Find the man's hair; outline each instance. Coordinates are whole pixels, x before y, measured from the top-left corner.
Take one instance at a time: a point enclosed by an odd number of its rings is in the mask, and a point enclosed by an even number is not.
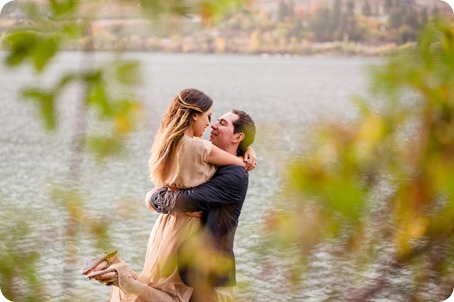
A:
[[[247,148],[254,142],[255,138],[256,131],[255,124],[251,117],[245,112],[241,110],[234,109],[230,110],[239,117],[233,124],[234,128],[234,133],[244,133],[244,139],[240,143],[238,147],[237,154],[239,156],[243,156]]]

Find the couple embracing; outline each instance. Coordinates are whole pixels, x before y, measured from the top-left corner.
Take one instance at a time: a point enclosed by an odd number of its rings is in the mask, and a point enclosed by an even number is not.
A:
[[[160,213],[151,232],[146,254],[144,267],[140,275],[133,271],[120,258],[116,252],[99,256],[89,261],[82,269],[83,274],[104,284],[113,285],[109,302],[138,301],[234,301],[233,288],[236,284],[235,269],[235,259],[233,251],[234,237],[248,185],[248,172],[256,167],[256,153],[249,147],[255,139],[255,123],[248,114],[240,110],[231,110],[220,117],[217,122],[211,125],[212,99],[199,90],[190,88],[182,91],[173,99],[164,116],[153,143],[149,162],[151,179],[157,187],[147,194],[145,201],[147,207]],[[212,129],[209,141],[200,138],[210,124]]]

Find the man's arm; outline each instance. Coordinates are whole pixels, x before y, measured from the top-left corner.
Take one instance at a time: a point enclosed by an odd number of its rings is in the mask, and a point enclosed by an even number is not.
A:
[[[167,187],[160,188],[152,194],[149,201],[150,205],[157,211],[161,213],[168,213],[173,211],[182,212],[191,212],[208,210],[223,205],[237,202],[243,199],[246,193],[248,182],[248,176],[243,167],[237,166],[227,166],[219,169],[211,180],[191,189],[176,191],[169,191]]]

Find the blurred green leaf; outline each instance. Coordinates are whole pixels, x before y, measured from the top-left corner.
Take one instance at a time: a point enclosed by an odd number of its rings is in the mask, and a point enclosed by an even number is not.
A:
[[[70,38],[78,38],[83,36],[86,25],[84,23],[78,22],[65,22],[63,26],[62,27],[62,34]]]
[[[0,225],[0,236],[2,240],[0,243],[0,281],[2,294],[8,299],[12,301],[33,301],[37,296],[41,297],[44,293],[44,284],[37,271],[38,264],[41,259],[41,254],[42,246],[40,240],[30,240],[30,235],[34,229],[31,224],[30,215],[23,215],[28,212],[23,208],[6,204],[2,204],[2,210],[0,213],[0,220],[4,223]],[[30,244],[24,245],[23,241],[28,241]],[[10,231],[14,228],[14,232]]]
[[[73,73],[68,73],[62,75],[58,83],[55,88],[56,91],[62,91],[67,86],[78,79],[78,75]]]
[[[49,0],[50,4],[50,6],[54,15],[59,16],[60,16],[74,12],[74,11],[78,4],[78,1],[74,0]]]
[[[110,104],[109,100],[109,96],[103,81],[101,77],[95,79],[95,81],[87,83],[88,87],[87,102],[88,105],[92,105],[93,107],[98,109],[99,116],[103,118],[107,118],[113,116],[113,111]]]
[[[141,84],[140,67],[137,61],[125,61],[123,62],[118,62],[115,66],[115,75],[117,79],[121,84],[125,85],[129,85],[133,86]]]
[[[43,37],[36,46],[33,52],[33,56],[35,67],[37,71],[43,71],[47,64],[54,56],[57,52],[59,48],[59,45],[54,37],[49,37],[47,38]]]
[[[187,1],[173,0],[166,1],[156,0],[139,0],[140,5],[144,10],[150,17],[155,19],[161,17],[165,15],[176,16],[188,16],[192,11],[191,6],[185,3]]]
[[[100,161],[106,158],[114,156],[124,156],[126,153],[126,149],[121,137],[117,136],[89,136],[87,139],[87,146],[91,153],[94,154],[96,159]]]
[[[45,6],[42,5],[31,1],[25,1],[22,6],[24,10],[28,19],[34,22],[40,22],[49,17],[49,14]]]
[[[55,130],[57,125],[57,120],[56,109],[55,105],[56,99],[55,91],[49,90],[45,90],[34,88],[27,88],[22,90],[22,96],[26,99],[30,99],[34,100],[37,104],[40,113],[45,125],[47,130]]]
[[[18,32],[8,35],[5,39],[6,43],[7,43],[10,50],[5,60],[7,64],[11,66],[15,66],[21,64],[33,51],[37,43],[37,39],[36,34],[30,31],[26,31],[22,32]]]
[[[163,5],[162,1],[156,0],[140,0],[140,6],[153,18],[155,18],[161,14],[165,11],[165,7]]]
[[[9,46],[10,51],[6,59],[6,63],[11,66],[15,66],[20,64],[28,58],[34,62],[35,70],[42,72],[50,60],[52,59],[59,49],[59,45],[54,37],[50,35],[47,35],[31,31],[21,31],[10,34],[6,37],[6,41]]]

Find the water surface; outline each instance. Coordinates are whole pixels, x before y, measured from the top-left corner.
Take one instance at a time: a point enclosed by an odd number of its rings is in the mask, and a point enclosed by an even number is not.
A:
[[[292,57],[270,57],[227,55],[131,54],[126,55],[140,61],[145,80],[137,87],[137,94],[143,105],[143,121],[139,123],[140,128],[127,142],[129,152],[126,157],[98,164],[87,154],[80,161],[81,175],[80,186],[83,190],[89,215],[103,217],[112,212],[109,218],[113,228],[111,235],[112,245],[118,248],[123,258],[137,271],[141,270],[149,233],[157,215],[146,210],[143,201],[146,192],[152,188],[147,173],[147,163],[151,142],[162,114],[173,96],[183,88],[192,87],[202,90],[214,99],[213,116],[214,120],[232,107],[249,112],[256,122],[258,133],[254,147],[258,155],[258,168],[251,173],[249,189],[236,237],[235,250],[237,261],[238,296],[240,301],[322,301],[327,292],[319,281],[328,278],[325,268],[330,257],[322,254],[315,264],[314,281],[290,294],[286,271],[278,266],[266,267],[267,258],[259,252],[264,238],[261,232],[265,215],[275,207],[284,173],[283,167],[289,163],[293,155],[303,150],[308,143],[303,137],[326,118],[343,122],[354,119],[357,113],[351,101],[351,95],[365,93],[367,81],[364,68],[382,63],[380,59],[366,58]],[[63,240],[61,209],[51,201],[50,192],[53,186],[68,177],[69,161],[72,156],[70,143],[75,131],[74,105],[81,95],[80,87],[72,87],[59,99],[59,129],[53,133],[46,133],[36,115],[37,109],[31,101],[26,102],[18,99],[18,89],[30,84],[46,87],[57,79],[61,72],[79,68],[86,59],[78,53],[67,52],[60,55],[42,78],[38,78],[28,68],[10,69],[0,66],[0,195],[2,205],[15,204],[27,209],[22,216],[34,226],[33,234],[20,242],[25,245],[39,242],[46,245],[40,250],[44,261],[40,266],[43,280],[56,291],[49,294],[49,301],[61,301],[60,276],[63,269],[60,253],[64,245],[72,244]],[[74,271],[73,301],[107,301],[109,289],[81,277],[76,267]],[[75,247],[83,255],[77,265],[81,265],[89,257],[99,252],[92,238],[81,238]],[[101,64],[112,57],[109,53],[98,53],[91,58],[95,64]]]

